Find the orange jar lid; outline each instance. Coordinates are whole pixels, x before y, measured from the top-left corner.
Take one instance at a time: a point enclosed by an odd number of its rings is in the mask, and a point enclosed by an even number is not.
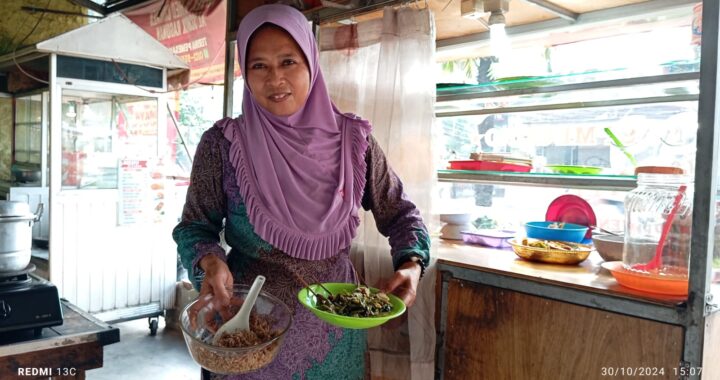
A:
[[[640,166],[635,168],[635,175],[642,173],[653,174],[684,174],[684,170],[678,167],[662,166]]]

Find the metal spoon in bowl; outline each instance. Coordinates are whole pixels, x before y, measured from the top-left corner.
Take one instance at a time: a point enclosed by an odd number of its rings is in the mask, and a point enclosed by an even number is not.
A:
[[[251,311],[255,303],[257,297],[265,281],[265,277],[259,274],[255,279],[237,314],[221,326],[213,336],[213,344],[218,346],[221,336],[226,333],[231,334],[232,333],[250,329],[250,325],[249,321]]]
[[[622,234],[621,234],[607,230],[597,226],[590,225],[589,228],[592,230],[596,230],[609,235],[618,236],[622,236]]]

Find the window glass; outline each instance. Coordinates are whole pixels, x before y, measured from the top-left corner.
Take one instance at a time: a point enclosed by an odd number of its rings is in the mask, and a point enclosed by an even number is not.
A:
[[[551,175],[553,165],[591,166],[600,169],[600,175],[619,182],[630,180],[636,166],[649,165],[678,166],[693,174],[695,162],[700,51],[698,42],[692,35],[692,6],[665,14],[578,27],[570,32],[563,30],[512,39],[512,48],[499,58],[489,49],[477,49],[474,57],[438,61],[436,114],[435,165],[438,170],[447,169],[451,160],[469,160],[472,153],[500,153],[531,161],[533,168],[526,175],[532,178]],[[547,207],[553,199],[568,193],[584,197],[594,209],[600,227],[622,232],[624,223],[623,202],[626,192],[565,189],[554,176],[555,187],[503,185],[498,175],[498,182],[477,184],[440,182],[435,204],[439,213],[471,212],[480,226],[521,230],[526,221],[544,220]],[[488,173],[482,181],[491,181],[494,177]],[[438,57],[452,57],[449,53],[439,52]]]
[[[42,96],[39,94],[23,97],[16,98],[15,114],[14,161],[17,163],[34,164],[40,165],[41,161],[41,136],[42,114]]]
[[[179,177],[189,177],[191,168],[191,157],[194,157],[195,151],[203,133],[214,125],[216,121],[222,119],[224,86],[218,85],[205,85],[203,86],[196,86],[186,90],[174,92],[174,98],[168,102],[173,110],[172,117],[168,117],[167,135],[171,159],[176,167],[167,174]]]
[[[441,59],[436,68],[437,82],[447,85],[470,84],[485,86],[485,91],[497,90],[492,82],[522,83],[539,77],[544,81],[535,85],[585,82],[698,71],[700,59],[699,41],[693,36],[691,5],[675,14],[659,15],[632,20],[626,20],[624,25],[603,25],[580,27],[571,33],[565,31],[549,32],[534,38],[512,40],[510,48],[504,56],[497,58],[492,50],[479,50],[477,56],[453,60],[454,54],[438,55]]]
[[[714,296],[713,300],[720,300],[720,186],[716,192],[716,201],[714,235],[714,248],[712,261],[711,286],[711,290]]]
[[[150,158],[157,155],[158,121],[158,105],[155,98],[134,96],[122,96],[100,93],[78,92],[65,90],[62,97],[62,176],[61,183],[63,188],[102,189],[118,188],[118,161],[122,158]]]
[[[675,102],[677,103],[646,104],[618,107],[582,108],[567,110],[508,113],[437,118],[436,123],[442,132],[439,144],[438,170],[448,168],[448,160],[468,160],[472,153],[510,153],[533,159],[533,172],[550,172],[546,166],[557,165],[582,165],[602,168],[602,174],[619,175],[633,175],[635,166],[625,153],[632,155],[638,165],[678,166],[690,173],[694,172],[694,156],[697,125],[697,102]],[[624,145],[621,150],[607,132],[606,128]]]
[[[244,90],[244,80],[242,76],[235,76],[233,83],[233,105],[232,116],[236,117],[242,114],[242,102]]]
[[[468,213],[472,215],[473,224],[474,228],[494,228],[514,231],[524,234],[524,223],[531,221],[543,221],[549,205],[556,198],[566,194],[573,194],[581,197],[587,201],[593,209],[597,219],[598,226],[611,231],[624,231],[624,199],[627,192],[584,190],[574,190],[539,187],[515,186],[498,184],[450,183],[440,182],[438,188],[437,197],[440,201],[438,212],[442,214]]]
[[[119,83],[160,88],[163,86],[163,70],[161,69],[138,65],[114,62],[110,62],[76,57],[57,56],[57,75],[60,77],[81,79],[106,82]]]

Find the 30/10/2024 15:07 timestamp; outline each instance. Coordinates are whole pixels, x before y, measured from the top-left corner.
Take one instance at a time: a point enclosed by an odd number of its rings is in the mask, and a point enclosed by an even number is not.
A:
[[[667,369],[663,367],[601,367],[601,376],[606,377],[646,377],[665,376],[666,374],[674,376],[700,376],[702,372],[702,367],[675,367]]]

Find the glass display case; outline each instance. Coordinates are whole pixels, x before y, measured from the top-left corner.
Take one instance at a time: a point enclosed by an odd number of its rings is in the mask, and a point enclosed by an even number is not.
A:
[[[482,279],[482,283],[550,298],[567,297],[566,301],[621,313],[633,309],[628,314],[683,327],[683,366],[699,362],[697,344],[712,333],[697,327],[720,308],[720,215],[717,211],[720,192],[718,180],[716,116],[717,30],[718,8],[713,5],[710,45],[703,41],[703,59],[692,59],[648,66],[648,70],[606,67],[601,70],[558,75],[487,78],[479,84],[438,84],[435,113],[438,136],[436,166],[440,185],[436,200],[440,212],[471,212],[478,216],[475,227],[521,230],[522,221],[544,220],[548,203],[563,194],[580,195],[596,208],[599,226],[619,232],[624,228],[624,200],[627,192],[637,187],[635,168],[645,166],[680,167],[695,183],[689,270],[689,295],[671,308],[643,298],[643,294],[631,291],[623,296],[603,298],[583,291],[562,291],[524,278],[530,271],[518,264],[512,266],[520,274],[497,276],[500,267],[471,273],[449,265],[439,268],[451,272],[446,278]],[[519,157],[532,161],[532,168],[527,172],[480,170],[454,170],[452,161],[470,159],[478,154]],[[560,166],[594,169],[593,173],[556,170]],[[453,286],[452,280],[442,280],[441,293]],[[707,197],[707,189],[713,189],[711,199]],[[606,50],[597,55],[614,53]]]
[[[636,178],[633,172],[636,166],[668,166],[682,168],[690,177],[695,175],[698,120],[699,71],[580,83],[555,85],[544,78],[514,80],[513,88],[508,88],[506,80],[478,85],[442,87],[437,91],[436,125],[442,133],[437,164],[439,182],[458,184],[476,184],[468,186],[440,187],[439,199],[442,204],[458,203],[456,193],[466,191],[466,197],[477,198],[476,192],[489,191],[478,184],[495,185],[491,191],[496,199],[510,193],[522,204],[522,194],[537,190],[514,190],[515,186],[549,187],[563,193],[571,189],[598,191],[626,191],[636,188]],[[471,153],[512,154],[531,158],[533,166],[530,172],[455,170],[449,169],[448,160],[469,160]],[[597,174],[560,173],[551,169],[558,165],[600,168]],[[717,247],[711,277],[716,287],[720,281],[720,257]],[[610,194],[600,202],[622,202],[622,193]],[[610,218],[609,224],[618,225],[618,218]],[[525,214],[540,216],[535,209]],[[557,75],[553,81],[565,79]]]

